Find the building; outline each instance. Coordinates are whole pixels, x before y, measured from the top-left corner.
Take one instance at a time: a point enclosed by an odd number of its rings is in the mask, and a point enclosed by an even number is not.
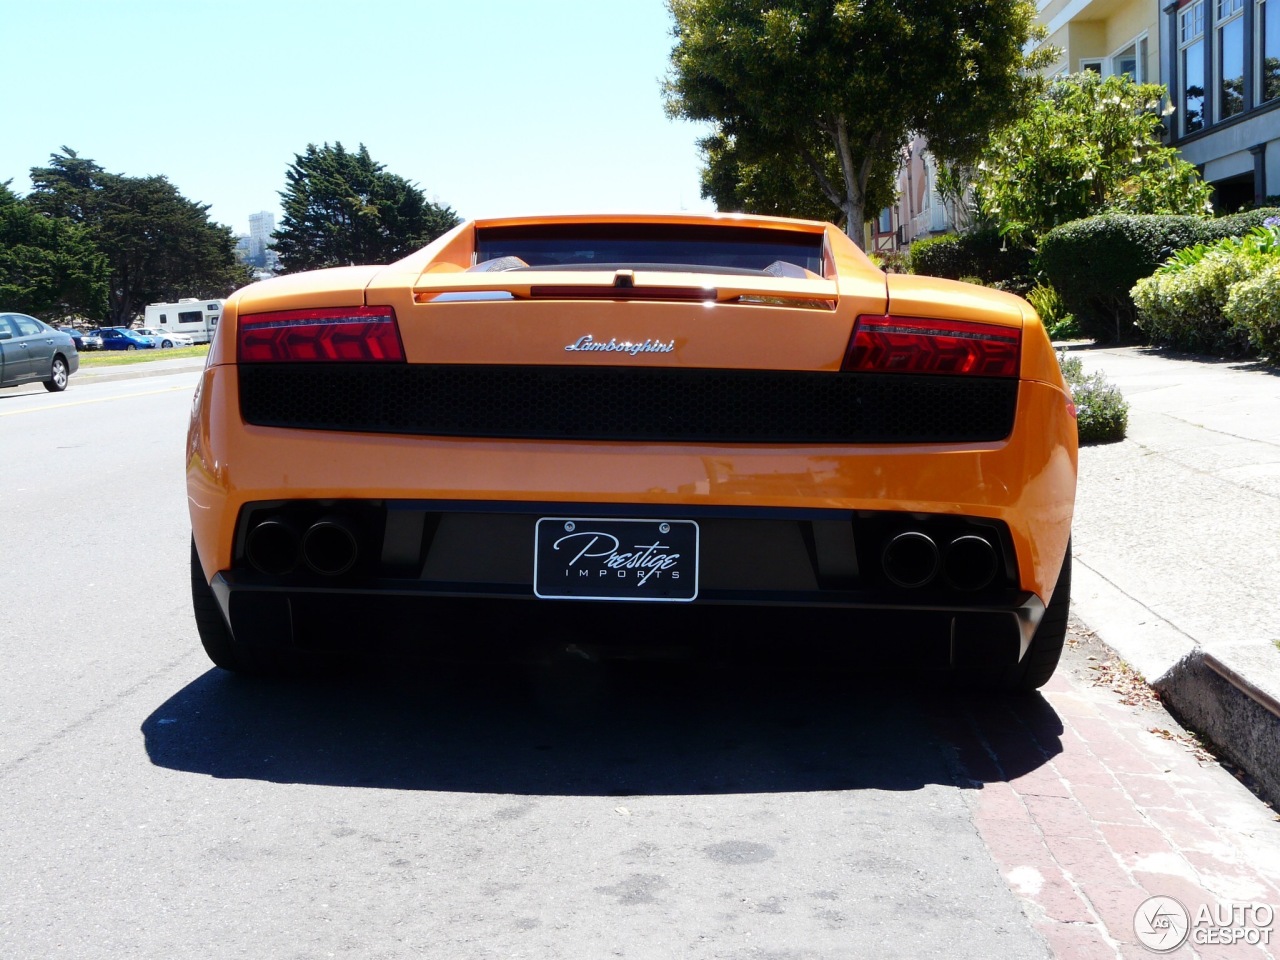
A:
[[[1162,5],[1160,12],[1160,68],[1174,108],[1170,143],[1214,185],[1216,210],[1230,213],[1244,206],[1261,206],[1267,196],[1280,195],[1280,0],[1180,0]]]
[[[1038,0],[1038,20],[1049,31],[1046,42],[1064,51],[1051,73],[1094,70],[1105,76],[1126,74],[1138,81],[1165,84],[1173,110],[1169,117],[1169,141],[1214,187],[1214,205],[1219,212],[1232,212],[1244,206],[1262,205],[1266,196],[1280,194],[1280,37],[1280,0]]]
[[[927,141],[916,136],[903,150],[898,176],[898,199],[894,205],[881,211],[877,219],[868,224],[867,252],[892,252],[903,249],[918,239],[952,231],[957,228],[956,211],[947,204],[937,188],[938,163],[927,150]]]

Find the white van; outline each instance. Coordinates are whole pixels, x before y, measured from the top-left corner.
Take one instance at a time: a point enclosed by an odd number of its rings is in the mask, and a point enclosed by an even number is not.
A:
[[[195,344],[210,342],[222,313],[224,299],[200,300],[192,298],[185,298],[173,303],[150,304],[145,307],[144,326],[164,332],[187,334]]]

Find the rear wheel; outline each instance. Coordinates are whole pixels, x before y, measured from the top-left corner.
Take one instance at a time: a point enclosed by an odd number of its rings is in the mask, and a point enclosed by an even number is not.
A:
[[[133,351],[137,349],[135,344],[128,344],[125,349],[128,351]]]
[[[190,556],[190,572],[194,619],[201,642],[208,657],[217,667],[246,676],[279,676],[296,672],[300,666],[287,649],[273,649],[259,650],[236,642],[218,605],[212,589],[206,579],[192,538]]]
[[[190,569],[193,610],[198,633],[204,648],[211,661],[218,667],[235,672],[247,672],[245,662],[235,645],[233,638],[219,608],[210,585],[205,579],[195,545],[192,538],[190,556]]]
[[[52,362],[50,374],[50,378],[42,383],[48,392],[61,392],[67,388],[69,380],[69,371],[66,361],[60,356],[55,356]]]
[[[1057,667],[1065,642],[1069,618],[1072,556],[1069,540],[1065,557],[1049,603],[1022,660],[1014,666],[994,669],[963,671],[958,678],[964,686],[1014,694],[1032,693],[1048,681]]]

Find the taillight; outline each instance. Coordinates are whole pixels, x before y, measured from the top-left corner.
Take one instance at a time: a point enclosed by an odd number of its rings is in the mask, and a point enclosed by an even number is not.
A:
[[[853,371],[1018,377],[1021,334],[1020,328],[973,322],[885,316],[861,316],[858,321],[842,367],[845,371]]]
[[[243,363],[264,362],[355,362],[403,361],[405,357],[394,312],[390,307],[346,307],[291,310],[239,316],[238,325],[238,360]]]

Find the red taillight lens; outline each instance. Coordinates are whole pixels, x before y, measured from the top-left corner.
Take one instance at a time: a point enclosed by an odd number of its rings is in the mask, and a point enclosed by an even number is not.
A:
[[[1018,377],[1021,329],[973,322],[882,316],[864,316],[859,318],[842,369],[848,371],[887,372],[1005,377]]]
[[[390,307],[349,307],[282,311],[240,316],[238,322],[238,360],[243,363],[264,362],[360,362],[403,361],[405,357],[394,312]]]

